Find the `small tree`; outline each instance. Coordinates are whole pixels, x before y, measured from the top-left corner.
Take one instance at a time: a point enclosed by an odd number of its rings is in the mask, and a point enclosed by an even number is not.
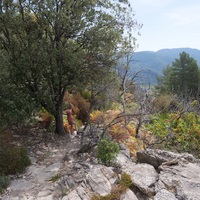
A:
[[[98,144],[98,153],[97,157],[103,164],[107,165],[111,165],[116,158],[119,152],[119,147],[114,141],[104,138],[102,138]]]
[[[172,66],[167,66],[165,70],[164,68],[163,75],[163,76],[158,78],[158,88],[161,90],[167,91],[180,95],[184,98],[190,97],[192,95],[194,99],[198,96],[199,84],[199,71],[197,63],[197,61],[190,57],[188,53],[183,52],[181,53],[180,54],[180,58],[175,60],[172,64]]]

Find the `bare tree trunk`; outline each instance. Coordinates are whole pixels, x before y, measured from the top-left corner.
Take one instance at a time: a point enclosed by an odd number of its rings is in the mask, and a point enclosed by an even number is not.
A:
[[[60,103],[57,107],[55,118],[55,124],[56,128],[55,129],[55,133],[59,135],[64,135],[66,134],[63,123],[63,116],[62,107],[62,103]]]
[[[138,138],[139,138],[139,131],[142,124],[142,121],[140,117],[138,120],[138,122],[136,126],[136,133],[135,137]]]
[[[126,75],[123,80],[122,87],[123,91],[122,96],[122,102],[123,110],[124,118],[125,128],[127,126],[126,113]]]

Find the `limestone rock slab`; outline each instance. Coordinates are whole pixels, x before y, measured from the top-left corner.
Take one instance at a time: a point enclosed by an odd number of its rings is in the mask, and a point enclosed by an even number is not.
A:
[[[117,179],[116,175],[111,168],[110,168],[103,166],[97,166],[90,170],[87,176],[87,180],[92,190],[96,193],[102,196],[105,196],[111,192],[112,186]]]

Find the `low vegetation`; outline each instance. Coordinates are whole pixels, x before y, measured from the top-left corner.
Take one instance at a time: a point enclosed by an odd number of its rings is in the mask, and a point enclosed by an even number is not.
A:
[[[10,178],[9,177],[4,175],[0,175],[0,192],[1,194],[4,190],[5,189],[9,186],[10,182]]]
[[[111,140],[104,138],[103,139],[102,138],[98,144],[98,153],[97,157],[100,162],[108,166],[112,165],[117,156],[119,152],[119,148],[118,144]]]
[[[121,178],[119,181],[119,183],[115,185],[114,186],[111,191],[111,193],[105,196],[95,195],[90,199],[92,200],[120,200],[122,195],[126,192],[127,189],[132,187],[133,185],[133,183],[129,174],[125,173],[122,173]]]
[[[53,183],[57,181],[61,178],[61,175],[59,174],[54,175],[53,177],[51,177],[49,181],[53,182]]]
[[[0,162],[0,172],[5,175],[21,173],[26,169],[26,167],[30,165],[31,163],[31,162],[28,156],[26,149],[22,147],[18,147],[11,145],[5,144],[7,145],[1,145]]]
[[[1,130],[0,133],[0,174],[3,175],[7,175],[21,173],[26,169],[26,167],[30,165],[31,163],[27,150],[23,147],[22,146],[18,146],[15,144],[14,143],[12,136],[12,134],[3,130]]]
[[[170,113],[151,116],[151,121],[152,122],[145,126],[154,134],[154,135],[156,139],[156,146],[160,148],[166,148],[171,150],[175,150],[179,152],[188,152],[198,156],[200,155],[200,116],[195,112],[190,113],[188,112],[182,114],[178,112],[175,113]]]

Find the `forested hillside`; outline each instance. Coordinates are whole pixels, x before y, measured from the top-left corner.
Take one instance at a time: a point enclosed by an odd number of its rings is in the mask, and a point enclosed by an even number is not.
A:
[[[175,59],[179,57],[179,54],[183,52],[183,51],[187,53],[196,60],[199,65],[200,65],[200,50],[196,49],[186,48],[178,48],[176,49],[162,49],[156,52],[151,51],[147,51],[137,52],[133,53],[133,60],[131,63],[131,67],[134,69],[142,69],[145,71],[140,74],[142,78],[141,82],[155,84],[156,82],[156,76],[162,74],[163,70],[166,66],[171,64]]]

